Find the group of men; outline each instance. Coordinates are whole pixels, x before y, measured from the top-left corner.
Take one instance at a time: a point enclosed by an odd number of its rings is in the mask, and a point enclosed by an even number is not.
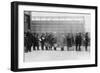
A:
[[[48,50],[52,50],[53,44],[56,43],[56,39],[52,36],[54,35],[50,33],[43,34],[45,33],[40,34],[36,33],[33,33],[33,34],[29,32],[27,32],[24,37],[24,41],[25,49],[26,52],[31,51],[31,47],[33,47],[33,50]],[[41,46],[41,49],[40,48]],[[54,47],[54,49],[55,49],[55,48]]]
[[[86,51],[88,50],[88,46],[90,45],[90,40],[89,33],[87,32],[84,34],[80,33],[76,33],[76,35],[75,36],[68,34],[67,39],[67,45],[68,51],[70,47],[75,46],[76,47],[76,51],[81,51],[81,46],[84,46]]]
[[[34,33],[32,34],[31,32],[27,32],[26,34],[25,32],[24,39],[25,52],[31,52],[31,48],[32,46],[34,51],[37,50],[57,50],[57,47],[60,47],[62,52],[64,50],[64,46],[66,46],[68,51],[69,51],[72,46],[76,46],[75,50],[76,48],[76,51],[81,51],[81,46],[84,46],[86,51],[88,50],[87,47],[88,47],[90,43],[90,39],[88,35],[88,33],[85,33],[83,36],[82,33],[76,33],[76,35],[74,35],[70,33],[69,33],[66,35],[65,36],[63,39],[65,39],[61,41],[63,41],[62,45],[63,44],[63,47],[61,44],[61,46],[58,45],[58,41],[57,41],[59,38],[58,39],[56,35],[55,37],[53,33],[40,33],[42,34],[38,33]]]

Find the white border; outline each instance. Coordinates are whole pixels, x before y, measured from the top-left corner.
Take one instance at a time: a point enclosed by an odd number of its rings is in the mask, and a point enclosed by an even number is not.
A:
[[[66,66],[74,65],[78,65],[91,64],[95,64],[95,11],[92,9],[83,9],[71,8],[67,8],[53,7],[39,6],[31,6],[19,5],[18,10],[19,8],[18,12],[19,10],[18,15],[18,22],[19,20],[18,25],[18,36],[19,34],[18,39],[19,37],[18,42],[18,46],[19,44],[18,49],[18,68],[29,68],[42,67],[59,66],[68,65]],[[45,62],[35,62],[29,63],[23,62],[23,55],[24,49],[22,48],[24,48],[23,44],[24,42],[23,37],[24,39],[24,10],[33,11],[37,11],[41,10],[42,11],[50,11],[59,12],[63,12],[63,11],[65,12],[70,11],[68,12],[72,12],[76,13],[74,12],[79,13],[90,13],[91,15],[91,33],[92,31],[91,36],[92,40],[91,38],[91,45],[92,43],[91,48],[91,52],[90,56],[91,54],[91,59],[89,60],[72,60],[74,61],[70,60],[59,61]]]

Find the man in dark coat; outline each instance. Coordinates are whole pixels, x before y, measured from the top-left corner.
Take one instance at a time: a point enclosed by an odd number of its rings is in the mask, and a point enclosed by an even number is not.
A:
[[[49,33],[46,33],[45,40],[45,46],[46,50],[49,50],[49,42],[48,39],[49,41],[48,35],[49,37]]]
[[[25,39],[27,51],[31,52],[32,42],[32,38],[33,38],[32,34],[28,31],[26,34],[26,39]]]
[[[87,52],[87,48],[89,44],[89,40],[88,33],[86,33],[85,36],[85,49]]]
[[[35,49],[39,50],[39,41],[38,34],[34,33],[33,40],[33,50],[37,50]]]
[[[81,51],[82,39],[81,33],[79,33],[79,41],[78,39],[79,43],[78,42],[79,45],[79,51]]]
[[[70,46],[71,48],[71,42],[72,44],[71,40],[72,41],[70,34],[68,32],[67,41],[67,50],[69,51]]]
[[[33,44],[33,50],[36,50],[35,45],[35,43],[36,39],[35,41],[36,37],[36,33],[34,33],[33,36],[33,41],[32,46]]]
[[[43,33],[40,38],[41,38],[41,42],[40,40],[41,44],[41,49],[44,50],[45,41],[45,37]]]
[[[76,51],[79,51],[77,50],[81,51],[82,38],[81,33],[78,33],[76,36],[75,40],[76,46]],[[79,48],[79,49],[78,50],[78,48]]]

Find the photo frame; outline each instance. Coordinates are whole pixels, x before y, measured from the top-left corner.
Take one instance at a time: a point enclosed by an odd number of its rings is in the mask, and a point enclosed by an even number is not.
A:
[[[90,67],[96,67],[97,65],[97,6],[74,5],[64,4],[57,4],[45,3],[27,2],[23,2],[13,1],[15,2],[11,2],[11,71],[29,71],[42,70],[61,69],[73,68]]]

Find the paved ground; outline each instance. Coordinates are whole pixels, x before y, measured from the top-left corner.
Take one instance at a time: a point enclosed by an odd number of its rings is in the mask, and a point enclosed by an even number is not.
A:
[[[57,48],[57,51],[44,51],[40,50],[38,51],[33,51],[32,49],[32,52],[24,53],[24,61],[27,62],[41,61],[48,61],[61,60],[76,60],[83,59],[81,60],[90,59],[90,50],[89,49],[91,48],[88,47],[88,52],[87,50],[86,52],[84,47],[80,48],[83,50],[81,51],[75,51],[75,48],[74,47],[69,49],[71,50],[69,51],[68,52],[66,47],[65,46],[65,51],[60,51],[60,48]]]

